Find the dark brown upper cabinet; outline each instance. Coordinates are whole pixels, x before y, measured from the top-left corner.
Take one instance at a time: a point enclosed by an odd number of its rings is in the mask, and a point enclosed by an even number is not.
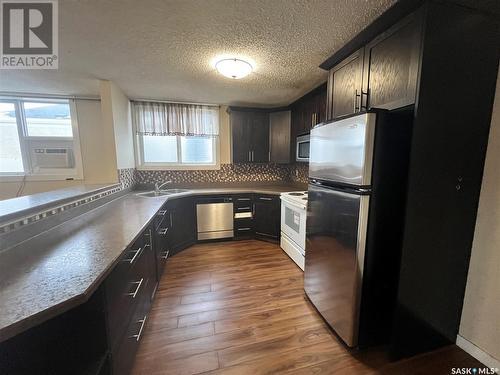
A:
[[[420,12],[412,14],[376,38],[364,48],[364,61],[362,106],[368,109],[372,108],[395,109],[410,105],[415,103],[421,40],[421,22]]]
[[[295,155],[296,137],[303,134],[309,133],[313,126],[327,119],[326,109],[327,99],[327,86],[325,82],[311,91],[290,105],[291,111],[291,131],[290,150],[291,160],[295,161]]]
[[[233,163],[256,163],[269,162],[270,155],[269,152],[269,113],[264,111],[246,111],[230,110],[230,118],[232,134]]]
[[[294,135],[298,135],[306,133],[309,133],[312,127],[326,119],[326,84],[322,84],[322,85],[309,92],[291,105],[291,114],[292,132]]]
[[[247,112],[231,111],[230,114],[230,118],[232,137],[232,141],[233,163],[251,162],[251,155],[250,153],[251,147],[250,118]]]
[[[357,51],[329,71],[327,98],[327,115],[328,119],[336,118],[353,114],[360,111],[361,107],[361,100],[362,80],[363,68],[364,50],[362,49]]]
[[[265,112],[253,112],[251,115],[251,124],[250,128],[251,136],[251,162],[257,163],[270,162],[269,143],[269,113]]]
[[[279,111],[270,114],[270,162],[277,163],[285,164],[290,162],[290,152],[291,118],[290,111]]]
[[[421,31],[422,19],[420,11],[408,16],[375,38],[366,45],[330,69],[328,81],[327,111],[328,119],[333,119],[354,114],[371,108],[394,109],[404,107],[415,103],[421,45]]]

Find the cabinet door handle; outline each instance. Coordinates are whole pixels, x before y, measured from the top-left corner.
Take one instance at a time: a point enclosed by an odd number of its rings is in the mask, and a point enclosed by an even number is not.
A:
[[[245,227],[243,228],[238,228],[237,231],[248,231],[252,229],[253,228]]]
[[[158,233],[159,235],[163,235],[162,236],[167,234],[168,230],[168,228],[163,228],[159,230]]]
[[[251,154],[251,160],[253,163],[254,159],[254,152],[252,149]]]
[[[271,201],[272,199],[273,198],[263,197],[259,197],[259,200]]]
[[[142,247],[139,248],[139,249],[129,252],[135,254],[129,259],[124,259],[121,261],[127,262],[131,264],[133,264],[141,252],[142,251]]]
[[[358,94],[358,90],[356,88],[354,98],[354,113],[358,112],[360,111],[360,107],[358,105],[358,97],[362,97],[360,96],[362,95]]]
[[[125,295],[132,296],[130,297],[135,298],[137,294],[140,289],[144,279],[142,277],[141,280],[136,282],[132,282],[132,284],[136,284],[137,285],[135,291],[133,292],[128,293]]]
[[[363,109],[367,110],[369,106],[369,95],[370,89],[367,89],[367,90],[365,93],[362,89],[361,92],[361,98],[360,109]],[[367,97],[366,98],[365,103],[367,104],[363,106],[363,96]]]
[[[162,210],[158,211],[158,213],[159,216],[164,216],[165,215],[167,211],[165,210]]]
[[[249,210],[252,208],[248,206],[249,207],[240,207],[236,209],[238,210]]]
[[[170,222],[170,226],[172,229],[173,226],[172,213],[171,211],[169,215]]]
[[[147,315],[142,319],[141,319],[136,322],[141,324],[139,329],[138,333],[131,336],[129,337],[137,340],[135,341],[139,341],[141,337],[143,330],[147,317]]]
[[[251,161],[251,151],[248,151],[248,161]]]
[[[161,259],[167,260],[165,259],[167,259],[169,254],[169,250],[165,251],[163,255],[162,254]]]

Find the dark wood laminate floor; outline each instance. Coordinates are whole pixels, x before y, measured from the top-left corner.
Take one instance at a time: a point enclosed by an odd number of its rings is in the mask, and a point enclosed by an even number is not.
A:
[[[240,241],[196,245],[169,259],[136,358],[132,375],[183,374],[274,374],[278,373],[301,374],[451,374],[451,367],[479,366],[478,362],[456,346],[451,346],[433,353],[394,363],[389,363],[380,350],[372,350],[354,354],[350,353],[341,345],[306,299],[304,294],[302,272],[282,251],[277,245],[259,241]]]

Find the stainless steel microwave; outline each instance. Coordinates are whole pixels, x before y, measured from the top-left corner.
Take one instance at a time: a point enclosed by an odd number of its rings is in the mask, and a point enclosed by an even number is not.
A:
[[[296,140],[296,161],[302,162],[306,162],[309,161],[310,145],[310,137],[309,133],[304,135],[298,136]]]

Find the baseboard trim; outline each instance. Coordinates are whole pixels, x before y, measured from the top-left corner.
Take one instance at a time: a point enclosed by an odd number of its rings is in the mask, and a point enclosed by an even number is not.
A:
[[[474,344],[463,337],[459,335],[457,335],[456,345],[485,365],[486,367],[500,369],[500,360],[496,359],[486,352]]]

